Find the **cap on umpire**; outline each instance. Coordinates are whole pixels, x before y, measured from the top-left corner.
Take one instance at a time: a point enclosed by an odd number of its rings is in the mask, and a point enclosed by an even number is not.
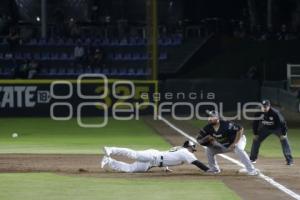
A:
[[[263,107],[267,107],[271,106],[271,104],[269,100],[263,100],[262,103]]]

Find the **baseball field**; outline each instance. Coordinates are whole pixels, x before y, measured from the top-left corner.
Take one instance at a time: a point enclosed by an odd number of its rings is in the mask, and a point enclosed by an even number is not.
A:
[[[108,126],[101,128],[81,128],[76,124],[76,120],[64,121],[56,121],[46,118],[12,118],[0,119],[1,126],[0,137],[0,199],[7,200],[15,200],[19,199],[26,200],[64,200],[71,199],[75,200],[114,199],[130,200],[141,199],[147,200],[160,199],[166,200],[170,199],[227,199],[293,199],[264,180],[258,177],[251,177],[237,174],[239,167],[235,164],[221,158],[217,158],[222,169],[222,173],[217,175],[211,175],[203,173],[193,166],[185,165],[178,167],[173,167],[173,172],[166,172],[159,168],[153,169],[146,173],[139,173],[131,174],[114,172],[109,170],[100,168],[100,162],[103,155],[102,146],[116,146],[129,147],[135,149],[143,149],[152,148],[160,150],[166,150],[175,145],[181,145],[185,138],[161,121],[154,121],[148,116],[140,120],[124,121],[109,120]],[[296,193],[300,193],[300,174],[298,165],[300,153],[300,138],[299,129],[290,128],[289,134],[294,156],[296,157],[294,166],[286,166],[281,151],[280,144],[277,138],[272,136],[265,141],[261,149],[261,156],[256,165],[262,172]],[[173,124],[191,135],[196,136],[198,129],[206,122],[192,121],[187,122],[171,120]],[[198,146],[197,156],[202,162],[207,163],[203,148]],[[251,131],[247,131],[248,144],[247,149],[251,146]],[[91,123],[98,121],[98,118],[88,118],[87,121]],[[227,155],[234,157],[231,153]]]

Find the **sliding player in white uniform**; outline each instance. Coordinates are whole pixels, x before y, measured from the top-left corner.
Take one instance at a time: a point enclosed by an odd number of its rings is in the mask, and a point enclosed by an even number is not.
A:
[[[137,151],[130,149],[126,148],[112,147],[104,147],[104,151],[106,155],[102,158],[101,167],[107,166],[112,169],[117,171],[124,172],[145,172],[154,167],[165,167],[168,172],[168,166],[176,166],[181,165],[185,163],[192,164],[196,166],[202,170],[206,172],[209,168],[197,159],[198,158],[192,153],[196,151],[196,147],[194,143],[190,141],[185,141],[183,146],[174,147],[168,151],[160,151],[153,149],[146,150],[142,151]],[[109,156],[124,156],[136,160],[134,163],[130,164],[124,162],[118,161]]]

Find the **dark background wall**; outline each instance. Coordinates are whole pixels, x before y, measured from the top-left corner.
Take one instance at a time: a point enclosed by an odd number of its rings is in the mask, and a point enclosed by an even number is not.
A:
[[[286,68],[288,63],[295,64],[300,64],[300,58],[299,54],[300,50],[300,40],[282,41],[264,41],[242,40],[237,38],[216,36],[197,52],[193,57],[177,75],[178,77],[187,78],[224,78],[243,79],[250,67],[255,66],[258,71],[258,75],[257,79],[261,81],[266,80],[286,80]]]

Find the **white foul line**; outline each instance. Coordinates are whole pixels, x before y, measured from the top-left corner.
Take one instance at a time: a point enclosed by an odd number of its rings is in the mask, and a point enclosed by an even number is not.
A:
[[[259,173],[258,177],[259,177],[271,184],[271,185],[284,192],[290,196],[298,200],[300,200],[300,195],[296,193],[289,189],[277,182],[273,179],[272,178],[267,176],[262,173]],[[195,143],[197,143],[199,144],[196,139],[186,133],[182,130],[178,128],[162,116],[158,116],[158,119],[161,120],[165,123],[170,127],[182,135]],[[218,155],[227,160],[239,166],[244,168],[244,165],[239,161],[226,155],[222,154],[218,154]]]

